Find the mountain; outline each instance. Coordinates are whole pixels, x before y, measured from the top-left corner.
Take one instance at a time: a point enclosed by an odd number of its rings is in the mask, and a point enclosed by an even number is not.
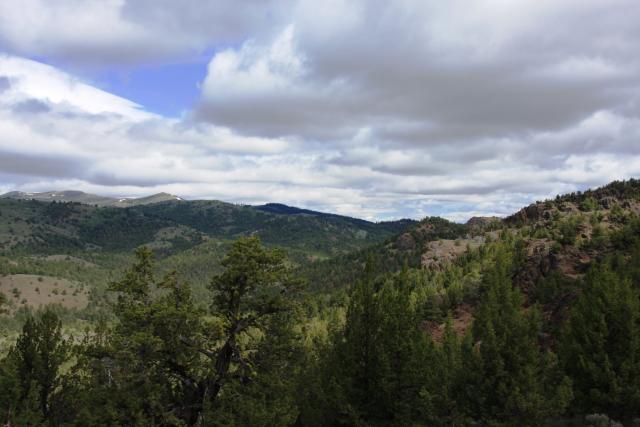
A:
[[[45,202],[71,202],[87,204],[99,206],[122,207],[126,207],[171,201],[183,201],[180,197],[165,193],[160,193],[145,197],[139,198],[114,198],[86,193],[79,191],[67,190],[65,191],[35,192],[25,192],[13,191],[0,195],[0,199],[35,200]]]
[[[289,207],[286,213],[215,201],[182,201],[168,194],[160,194],[146,198],[113,202],[78,192],[39,193],[34,196],[11,193],[0,199],[0,273],[4,259],[4,268],[14,273],[26,274],[64,271],[62,277],[93,283],[96,276],[125,267],[135,248],[143,245],[152,248],[159,258],[158,268],[162,270],[177,269],[201,290],[205,288],[211,274],[219,269],[221,259],[230,242],[241,236],[258,235],[265,245],[283,248],[295,265],[303,265],[347,254],[386,240],[415,222],[410,220],[375,223],[355,218],[309,211]],[[66,262],[67,257],[91,263],[93,268],[78,268],[78,262]]]
[[[179,202],[184,200],[180,197],[164,192],[159,193],[148,196],[139,198],[130,198],[118,199],[115,203],[109,206],[120,207],[127,207],[143,205],[159,203],[168,202]]]
[[[193,244],[206,238],[233,239],[243,235],[259,234],[266,244],[305,249],[309,257],[327,257],[363,247],[389,237],[411,224],[410,220],[376,223],[331,214],[295,215],[275,213],[251,207],[215,201],[183,201],[174,204],[174,196],[161,194],[142,199],[127,201],[132,206],[117,208],[77,202],[60,202],[57,195],[40,195],[40,200],[5,197],[0,199],[0,242],[5,251],[24,251],[38,253],[49,253],[62,250],[130,250],[142,244],[155,244],[160,238],[162,247],[171,247],[169,241],[188,240]],[[97,200],[82,194],[67,193],[67,197],[85,200]],[[54,203],[41,201],[53,198]]]
[[[640,215],[640,180],[631,179],[627,181],[616,181],[600,188],[558,196],[554,199],[536,202],[505,218],[489,217],[473,217],[465,224],[453,223],[441,218],[431,217],[410,225],[392,238],[348,255],[304,266],[303,270],[313,287],[319,289],[338,289],[359,279],[366,260],[374,260],[372,268],[375,275],[398,272],[406,265],[410,268],[442,271],[500,238],[503,233],[522,237],[523,250],[527,253],[526,262],[516,279],[525,290],[534,289],[536,282],[557,272],[571,279],[581,278],[592,261],[602,258],[612,249],[612,244],[606,240],[624,228],[625,224]]]
[[[216,201],[181,201],[167,194],[126,201],[132,206],[101,206],[99,197],[77,192],[37,193],[40,200],[13,192],[0,199],[0,267],[11,272],[27,274],[65,270],[61,277],[91,282],[100,272],[111,272],[126,265],[134,249],[142,245],[151,247],[159,258],[158,269],[164,271],[176,269],[202,291],[211,274],[219,269],[221,259],[230,242],[241,236],[258,235],[266,246],[283,248],[314,291],[331,292],[346,289],[360,278],[365,264],[370,261],[370,274],[378,276],[398,273],[405,265],[409,270],[445,273],[470,257],[474,257],[505,236],[518,236],[527,256],[515,280],[533,298],[539,281],[560,273],[567,279],[579,280],[591,263],[603,257],[613,246],[611,239],[632,218],[640,214],[640,183],[636,180],[613,183],[598,189],[564,195],[551,200],[536,202],[505,218],[473,218],[463,225],[433,216],[419,221],[405,220],[376,223],[354,218],[278,204],[255,206],[238,205]],[[78,262],[62,262],[67,256],[94,264],[91,269],[78,267]],[[74,202],[60,203],[43,202],[64,198],[74,198]],[[549,312],[558,313],[565,307],[559,303]],[[462,280],[473,280],[464,275],[473,273],[472,269],[461,275]]]
[[[370,267],[370,274],[378,275],[400,271],[405,266],[416,268],[420,268],[420,261],[424,255],[427,245],[431,242],[451,241],[464,237],[475,229],[469,225],[455,223],[439,217],[428,217],[420,221],[409,224],[402,230],[393,236],[381,242],[343,256],[303,266],[302,273],[308,279],[312,289],[339,289],[356,282],[362,273],[364,265],[369,261]]]
[[[333,214],[325,213],[311,210],[294,207],[283,204],[277,203],[267,203],[269,204],[255,206],[254,208],[258,210],[279,214],[288,215],[300,215],[323,216],[340,216]]]
[[[612,426],[609,416],[630,426],[637,414],[640,336],[640,181],[630,180],[534,203],[505,218],[475,218],[462,225],[433,216],[417,221],[376,223],[277,204],[250,207],[214,201],[165,201],[122,208],[72,202],[58,203],[10,198],[0,199],[0,293],[4,305],[3,325],[15,338],[30,308],[52,303],[66,331],[83,332],[108,319],[106,333],[116,333],[130,356],[111,372],[118,376],[140,358],[139,337],[149,358],[153,381],[164,381],[162,375],[207,372],[212,359],[191,357],[198,370],[185,371],[180,363],[163,365],[180,345],[178,363],[199,353],[193,343],[219,349],[221,323],[260,319],[254,313],[280,313],[286,306],[290,311],[260,332],[278,334],[274,342],[253,330],[236,343],[253,343],[251,352],[264,352],[254,367],[281,365],[283,378],[298,368],[302,374],[286,396],[302,410],[313,407],[312,419],[300,425],[325,425],[325,414],[343,414],[344,406],[325,407],[364,379],[377,378],[367,393],[354,394],[362,419],[379,420],[377,409],[367,403],[371,395],[420,409],[408,422],[397,422],[395,409],[389,409],[385,425],[425,425],[424,412],[435,420],[434,425],[450,425],[452,408],[462,414],[460,425],[512,425],[512,414],[499,408],[528,408],[533,400],[536,418],[522,425],[596,425],[581,420],[596,420]],[[103,365],[111,369],[115,362],[91,345],[80,348],[97,363],[96,378],[83,393],[93,393],[96,384],[106,384]],[[288,262],[266,252],[253,239],[232,243],[238,236],[260,235],[265,246],[285,249],[290,255]],[[133,263],[132,251],[143,244],[155,252],[154,280],[148,273],[149,255],[143,251],[127,275],[122,270]],[[497,390],[496,413],[485,412],[486,398]],[[310,291],[299,296],[296,276],[308,280]],[[250,382],[232,390],[234,402],[251,386]],[[273,387],[271,374],[259,387],[258,400],[264,400],[263,387]],[[173,408],[174,394],[168,393],[166,408]],[[168,375],[166,384],[172,389],[176,377]],[[104,387],[89,407],[104,398]],[[123,325],[133,329],[108,328],[108,324]],[[13,372],[5,357],[3,372]],[[610,367],[603,376],[602,359]],[[283,393],[277,382],[272,394]],[[319,385],[308,393],[308,384]]]
[[[69,191],[31,192],[23,192],[15,191],[9,192],[0,196],[0,199],[34,200],[46,202],[58,201],[63,202],[73,202],[91,204],[102,206],[110,205],[117,202],[117,199],[85,193],[80,191]]]

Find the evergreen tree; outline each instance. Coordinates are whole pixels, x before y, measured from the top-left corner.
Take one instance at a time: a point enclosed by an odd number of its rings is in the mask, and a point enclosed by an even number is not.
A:
[[[7,423],[14,425],[56,425],[57,408],[56,403],[56,394],[60,392],[61,380],[61,366],[68,360],[70,347],[69,342],[63,337],[61,323],[55,312],[46,309],[37,319],[29,315],[15,344],[10,350],[8,354],[1,364],[0,394],[3,414]]]
[[[571,398],[570,381],[561,374],[555,355],[549,351],[542,350],[538,341],[542,324],[540,312],[535,306],[523,311],[523,296],[512,284],[510,279],[511,261],[510,252],[500,248],[495,258],[495,265],[485,273],[485,291],[472,327],[472,340],[466,340],[463,350],[463,364],[466,375],[465,393],[466,407],[469,417],[482,420],[493,425],[515,425],[537,426],[563,411]]]
[[[334,350],[336,358],[335,364],[339,371],[337,380],[340,384],[341,395],[339,404],[343,407],[341,416],[346,417],[345,421],[362,419],[377,410],[374,396],[379,387],[377,375],[380,352],[378,346],[378,340],[380,325],[380,311],[378,307],[373,280],[369,276],[355,285],[347,311],[345,329],[337,336]]]
[[[619,419],[629,419],[640,414],[640,300],[637,291],[632,288],[631,283],[611,271],[607,262],[589,271],[586,278],[584,290],[572,309],[561,341],[562,357],[565,369],[574,382],[574,391],[576,396],[575,409],[584,413],[605,413]]]
[[[212,369],[204,384],[203,400],[206,410],[200,422],[205,425],[223,425],[232,422],[241,426],[244,418],[233,415],[234,405],[229,406],[229,396],[241,389],[253,393],[253,399],[247,396],[246,404],[256,403],[250,408],[244,407],[243,411],[253,412],[249,419],[260,419],[264,425],[284,425],[297,415],[292,399],[276,394],[294,388],[297,371],[296,361],[300,342],[299,334],[295,330],[299,313],[299,298],[302,282],[294,276],[282,250],[264,248],[257,237],[239,238],[222,261],[225,271],[213,278],[210,288],[213,293],[212,313],[220,320],[220,333],[215,348],[201,350],[208,358]],[[220,394],[225,387],[230,390],[226,396]],[[238,384],[251,385],[246,388],[238,388]]]
[[[179,281],[175,273],[169,273],[161,282],[154,279],[152,253],[143,247],[136,252],[136,262],[126,273],[122,280],[111,285],[111,290],[118,292],[114,312],[118,320],[112,328],[106,327],[92,335],[84,345],[69,395],[84,401],[83,407],[101,407],[101,418],[95,418],[95,412],[83,412],[76,422],[82,425],[114,424],[145,425],[289,425],[297,415],[291,388],[295,385],[300,337],[295,327],[298,323],[297,297],[301,283],[293,277],[282,252],[263,248],[257,238],[242,238],[235,243],[223,261],[225,271],[212,279],[213,302],[210,316],[195,305],[188,285]]]
[[[377,374],[380,378],[380,388],[376,394],[380,395],[380,418],[392,425],[406,425],[414,423],[420,417],[420,394],[423,386],[433,373],[432,369],[435,358],[435,349],[432,342],[420,327],[421,320],[411,298],[412,287],[406,265],[403,270],[395,279],[386,283],[378,293],[380,317],[379,354],[380,363]]]
[[[446,322],[442,342],[437,347],[436,356],[430,361],[430,365],[432,374],[425,385],[422,394],[424,401],[423,418],[427,425],[466,425],[468,420],[465,416],[461,403],[461,399],[464,375],[462,360],[462,349],[460,339],[454,330],[451,315],[449,315]]]
[[[292,426],[300,413],[297,406],[296,389],[302,356],[301,336],[296,327],[300,319],[295,313],[273,317],[268,320],[264,330],[264,337],[256,345],[254,354],[250,361],[254,372],[252,376],[243,380],[229,382],[217,400],[215,409],[208,421],[209,425],[242,427],[247,426]]]
[[[203,312],[194,306],[188,284],[179,281],[175,273],[167,274],[162,281],[156,281],[153,274],[153,254],[148,248],[141,248],[136,251],[136,262],[125,274],[123,279],[110,285],[110,289],[118,294],[113,309],[117,321],[113,327],[100,324],[94,334],[86,339],[79,355],[74,378],[67,391],[73,400],[84,401],[81,413],[76,416],[74,421],[81,425],[121,424],[142,425],[178,425],[195,423],[201,409],[199,382],[203,376],[202,356],[192,348],[192,343],[201,339],[202,331],[201,316]],[[96,417],[95,411],[86,411],[92,407],[101,409],[101,415]]]
[[[428,361],[433,352],[433,348],[420,327],[416,309],[411,302],[411,287],[407,274],[403,272],[393,280],[389,280],[380,284],[380,289],[376,292],[376,284],[368,273],[354,288],[348,309],[345,327],[336,337],[328,366],[334,366],[333,370],[326,373],[331,379],[324,382],[330,385],[336,385],[327,392],[334,394],[333,423],[342,423],[350,425],[409,425],[419,420],[422,401],[420,394],[428,374]]]
[[[5,294],[1,292],[0,293],[0,315],[6,314],[7,310],[8,302],[8,300]]]

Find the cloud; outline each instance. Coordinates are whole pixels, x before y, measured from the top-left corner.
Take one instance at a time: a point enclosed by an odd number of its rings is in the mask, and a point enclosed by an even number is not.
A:
[[[98,66],[106,64],[134,64],[173,61],[177,57],[185,57],[209,48],[242,42],[250,30],[255,34],[268,33],[287,13],[291,2],[287,0],[245,0],[241,2],[226,0],[211,1],[187,0],[178,2],[165,0],[23,0],[17,8],[15,3],[0,2],[0,45],[12,53],[29,56],[46,56],[76,64]]]
[[[1,93],[9,89],[11,85],[11,83],[8,77],[4,76],[0,76],[0,93]]]
[[[447,195],[482,196],[490,200],[503,189],[511,194],[548,194],[639,173],[635,166],[622,166],[621,158],[640,155],[638,114],[640,79],[638,11],[627,1],[608,2],[595,0],[562,2],[528,1],[513,3],[489,0],[477,2],[432,2],[332,1],[320,14],[312,1],[300,0],[291,22],[270,40],[251,40],[239,47],[221,52],[212,57],[195,114],[199,119],[225,125],[245,134],[294,137],[306,142],[310,150],[323,150],[326,170],[350,170],[369,182],[370,188],[391,193],[443,197]]]
[[[71,157],[60,157],[53,155],[36,155],[28,153],[19,153],[8,151],[0,150],[0,170],[3,174],[14,175],[19,175],[31,177],[64,178],[71,178],[77,175],[82,169],[82,165],[78,160]]]
[[[339,81],[321,85],[308,79],[305,58],[298,53],[294,43],[295,29],[291,24],[283,30],[270,45],[260,45],[251,39],[237,51],[229,49],[215,55],[208,67],[208,74],[202,85],[203,99],[195,113],[196,118],[232,127],[252,135],[319,137],[328,137],[336,135],[331,125],[337,111],[341,111],[343,99],[336,94],[350,89]]]
[[[438,2],[352,2],[332,1],[331,16],[319,16],[313,2],[302,0],[298,5],[293,22],[270,42],[249,41],[239,48],[218,53],[211,61],[208,75],[203,84],[203,98],[198,109],[198,117],[251,134],[290,135],[315,139],[338,139],[352,136],[365,126],[373,133],[392,137],[396,143],[430,144],[470,139],[503,137],[526,132],[563,129],[599,110],[614,108],[629,99],[628,89],[637,88],[640,73],[633,46],[615,44],[616,40],[634,39],[640,43],[640,32],[633,28],[640,14],[609,12],[610,2],[571,2],[571,7],[544,2],[518,2],[518,6],[496,1],[481,1],[470,7],[466,2],[452,2],[443,8]],[[603,14],[616,16],[615,24],[587,26],[583,22],[602,21]],[[387,127],[404,122],[409,129],[388,132]]]
[[[140,106],[132,102],[86,84],[79,79],[50,66],[38,62],[4,54],[0,54],[0,73],[12,83],[3,93],[3,101],[15,103],[26,102],[33,102],[38,99],[45,103],[64,104],[69,110],[92,114],[114,114],[134,120],[150,118],[151,114],[144,112]]]
[[[50,66],[9,55],[0,56],[0,151],[34,161],[19,168],[0,165],[0,187],[33,190],[75,188],[112,195],[141,195],[163,190],[194,198],[214,198],[245,203],[280,202],[370,218],[439,214],[459,220],[480,213],[505,215],[534,200],[640,174],[640,11],[631,0],[605,0],[439,1],[326,0],[321,9],[311,0],[230,2],[98,1],[57,0],[52,2],[26,0],[23,18],[12,6],[0,5],[0,40],[10,51],[94,64],[178,61],[194,52],[214,48],[196,107],[177,120],[149,113],[145,108]]]
[[[33,114],[49,112],[51,109],[47,103],[36,99],[26,99],[28,100],[21,101],[15,104],[12,108],[14,112],[20,114],[25,113],[29,113]]]

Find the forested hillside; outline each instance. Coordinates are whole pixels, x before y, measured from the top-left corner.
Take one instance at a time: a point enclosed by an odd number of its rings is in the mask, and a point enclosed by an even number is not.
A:
[[[377,223],[341,216],[294,209],[273,212],[263,207],[244,206],[214,201],[169,201],[142,204],[126,208],[98,206],[89,203],[28,200],[13,197],[0,199],[0,274],[18,277],[0,278],[0,291],[18,296],[10,299],[13,310],[26,306],[34,306],[51,301],[77,311],[83,304],[69,304],[70,298],[60,298],[49,292],[49,286],[39,286],[39,294],[27,289],[13,292],[13,281],[24,281],[22,275],[37,275],[37,280],[46,285],[66,280],[74,283],[72,293],[81,288],[90,309],[100,304],[108,283],[132,261],[133,250],[143,245],[152,249],[159,260],[156,267],[159,273],[175,269],[184,277],[189,279],[197,294],[204,292],[211,275],[220,270],[220,261],[232,241],[242,236],[258,235],[266,246],[285,248],[293,265],[304,265],[350,252],[387,239],[414,222],[409,220]]]
[[[326,426],[572,426],[636,425],[640,423],[640,181],[630,180],[533,204],[505,219],[476,218],[463,225],[432,217],[420,221],[377,224],[278,205],[255,208],[212,202],[161,203],[121,209],[30,201],[1,201],[4,251],[1,267],[13,281],[12,289],[2,288],[5,326],[0,373],[0,416],[9,425]],[[59,304],[36,309],[22,299],[27,286],[36,286]],[[94,308],[74,317],[72,308],[61,309],[61,290]]]

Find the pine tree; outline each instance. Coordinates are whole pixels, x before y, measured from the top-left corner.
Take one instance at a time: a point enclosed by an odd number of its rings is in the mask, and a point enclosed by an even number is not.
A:
[[[338,380],[341,385],[345,401],[340,403],[344,405],[342,411],[348,419],[355,420],[365,418],[377,409],[377,404],[373,397],[379,388],[378,379],[376,375],[380,363],[379,358],[378,337],[380,333],[380,314],[373,281],[367,277],[355,285],[347,311],[345,329],[336,339],[335,350],[337,358],[336,363],[340,371]]]
[[[249,359],[254,373],[248,379],[228,382],[217,400],[214,410],[208,420],[209,425],[236,427],[253,426],[290,426],[294,424],[299,414],[296,396],[296,388],[299,377],[300,363],[302,356],[301,336],[296,327],[300,319],[296,313],[271,317],[264,328],[264,336],[256,345],[254,355]]]
[[[36,318],[29,316],[24,324],[22,332],[2,363],[0,384],[2,389],[0,394],[3,398],[2,407],[7,423],[17,425],[33,425],[48,424],[55,425],[56,414],[55,395],[60,392],[61,378],[61,366],[69,359],[70,343],[62,336],[62,326],[60,320],[54,312],[48,309]]]
[[[451,314],[448,315],[441,344],[436,347],[436,354],[429,364],[431,374],[428,378],[422,393],[424,401],[423,417],[427,425],[465,425],[467,420],[464,415],[460,397],[463,385],[463,374],[462,348],[460,339],[454,330]]]
[[[110,290],[118,294],[112,310],[117,320],[112,327],[100,322],[93,334],[88,336],[78,352],[78,363],[73,369],[74,375],[67,388],[67,401],[80,401],[74,421],[83,425],[118,424],[147,425],[173,425],[194,424],[202,411],[202,382],[205,377],[204,356],[194,349],[195,344],[203,341],[202,310],[194,306],[189,285],[178,280],[176,273],[170,273],[158,282],[153,275],[153,254],[148,248],[141,248],[136,251],[136,261],[125,273],[122,280],[110,284]],[[100,408],[99,415],[87,408]]]
[[[204,384],[203,402],[206,410],[199,422],[204,425],[224,425],[223,417],[228,416],[228,402],[220,398],[223,388],[229,389],[241,384],[252,384],[252,390],[262,396],[264,404],[282,405],[282,410],[269,415],[278,415],[280,421],[289,419],[293,410],[290,403],[285,402],[272,394],[293,387],[295,375],[295,350],[299,345],[299,339],[293,331],[299,306],[299,296],[302,289],[302,282],[294,276],[282,250],[264,248],[257,237],[239,238],[222,261],[224,272],[214,277],[210,287],[213,293],[211,312],[222,324],[216,347],[200,349],[209,359],[211,370]],[[288,375],[292,382],[283,381],[282,375]],[[269,411],[264,406],[261,411]]]
[[[299,323],[297,296],[300,290],[300,281],[294,278],[282,252],[263,248],[257,238],[243,238],[236,241],[222,263],[225,271],[212,279],[213,302],[209,315],[194,303],[189,286],[171,273],[158,282],[153,275],[153,257],[150,250],[143,248],[136,251],[136,262],[125,274],[123,279],[112,284],[110,289],[118,293],[114,311],[117,321],[113,327],[101,327],[84,344],[69,395],[85,402],[80,407],[100,407],[102,412],[101,419],[97,419],[94,412],[82,411],[82,425],[109,424],[160,425],[239,425],[246,424],[289,425],[297,414],[291,389],[295,383],[300,338],[295,326]]]
[[[386,425],[407,425],[415,423],[420,417],[422,402],[421,394],[428,372],[429,358],[433,356],[433,348],[420,327],[416,309],[410,300],[412,287],[405,269],[398,277],[378,284],[372,280],[369,273],[356,285],[352,293],[344,329],[336,338],[332,359],[335,371],[330,373],[338,385],[337,395],[343,400],[336,401],[338,421],[349,424]]]
[[[620,277],[610,270],[607,262],[589,272],[586,278],[584,291],[573,307],[561,341],[561,353],[565,369],[572,378],[576,397],[575,409],[584,413],[605,413],[618,419],[629,418],[640,415],[640,322],[640,300],[637,291],[633,289],[629,281]]]
[[[463,360],[466,377],[466,408],[469,416],[496,425],[514,425],[537,426],[563,411],[571,398],[570,381],[561,375],[555,355],[548,351],[542,350],[538,341],[542,323],[539,310],[534,306],[523,311],[523,296],[512,284],[510,279],[511,263],[510,253],[504,249],[500,249],[495,258],[495,265],[486,272],[484,285],[486,290],[475,318],[472,330],[472,340],[467,340],[463,348]]]

